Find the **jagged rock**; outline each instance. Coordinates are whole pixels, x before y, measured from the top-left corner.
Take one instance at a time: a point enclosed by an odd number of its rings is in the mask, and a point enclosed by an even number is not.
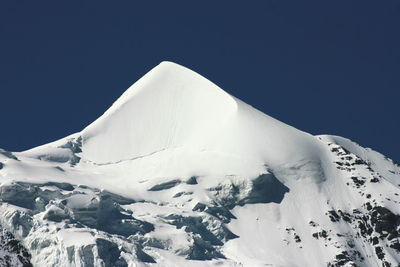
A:
[[[272,118],[231,96],[203,77],[173,63],[164,62],[132,86],[108,111],[82,131],[57,141],[25,151],[12,153],[0,149],[0,226],[12,235],[0,245],[11,244],[0,255],[0,265],[69,266],[173,266],[177,265],[232,266],[394,266],[400,262],[399,214],[400,194],[400,167],[379,153],[337,136],[313,136],[298,130]]]
[[[15,238],[15,236],[8,231],[4,229],[0,229],[0,265],[6,267],[32,267],[31,260],[31,256],[27,249],[25,248],[19,240]]]
[[[177,185],[182,181],[179,180],[172,180],[167,182],[155,185],[148,190],[149,191],[157,191],[166,190],[171,188]]]

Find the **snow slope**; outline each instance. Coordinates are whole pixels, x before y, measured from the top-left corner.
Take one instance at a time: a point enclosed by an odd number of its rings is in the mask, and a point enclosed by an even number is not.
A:
[[[238,154],[243,157],[279,164],[288,160],[296,160],[302,157],[316,157],[315,152],[316,148],[313,137],[301,132],[265,115],[231,96],[203,77],[185,68],[171,62],[163,62],[128,89],[113,105],[105,114],[82,131],[83,149],[87,159],[99,164],[113,163],[139,157],[144,157],[162,151],[182,148],[186,150],[211,152],[229,154]],[[302,149],[301,154],[296,148]],[[147,142],[142,142],[145,136]]]
[[[399,217],[400,166],[371,149],[363,148],[347,139],[334,136],[314,136],[296,129],[268,116],[228,94],[210,81],[189,69],[170,62],[162,62],[129,88],[102,116],[80,132],[57,141],[24,152],[14,153],[0,150],[0,210],[4,215],[0,220],[1,226],[21,241],[29,252],[34,266],[201,266],[392,266],[400,262]]]

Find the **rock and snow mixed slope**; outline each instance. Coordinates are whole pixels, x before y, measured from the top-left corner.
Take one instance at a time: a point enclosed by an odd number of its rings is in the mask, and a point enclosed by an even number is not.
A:
[[[362,147],[345,138],[333,136],[313,136],[273,119],[230,95],[203,77],[181,66],[164,61],[133,85],[99,118],[80,132],[49,144],[18,153],[0,150],[0,226],[2,230],[0,252],[0,262],[14,266],[151,266],[384,266],[396,266],[400,261],[400,166],[377,152]]]

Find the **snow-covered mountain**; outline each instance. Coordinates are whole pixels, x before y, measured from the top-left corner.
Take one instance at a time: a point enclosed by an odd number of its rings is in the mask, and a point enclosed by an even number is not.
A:
[[[170,62],[163,62],[130,87],[102,116],[80,132],[54,142],[22,152],[0,151],[0,266],[132,266],[397,266],[400,262],[400,165],[370,149],[364,148],[345,138],[334,136],[314,136],[296,129],[266,115],[228,94],[210,81],[188,69]]]

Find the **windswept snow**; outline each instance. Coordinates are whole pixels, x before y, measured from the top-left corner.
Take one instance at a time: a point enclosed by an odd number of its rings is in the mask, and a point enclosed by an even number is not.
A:
[[[96,166],[98,177],[85,179],[78,174],[74,176],[80,181],[90,180],[89,185],[103,188],[123,194],[137,187],[136,182],[144,179],[158,181],[166,178],[171,180],[178,177],[189,177],[196,175],[203,177],[212,176],[213,180],[228,174],[246,177],[255,177],[265,172],[265,166],[278,169],[297,168],[310,170],[306,176],[316,180],[321,179],[319,169],[324,157],[324,148],[315,137],[289,126],[266,115],[228,94],[207,79],[186,68],[170,62],[163,62],[130,87],[102,116],[78,134],[70,136],[68,140],[72,140],[78,136],[82,143],[77,154],[65,144],[66,140],[59,141],[24,152],[19,155],[28,157],[59,162],[76,161],[77,155],[82,159],[82,168]],[[312,170],[316,170],[315,176]],[[281,177],[282,181],[287,178]]]
[[[107,112],[92,124],[82,131],[84,158],[96,164],[107,164],[139,159],[151,160],[161,154],[162,165],[168,165],[176,155],[182,160],[186,153],[191,158],[204,160],[202,154],[206,154],[210,163],[218,155],[225,157],[240,157],[240,159],[262,164],[275,165],[291,163],[305,158],[308,160],[319,159],[319,144],[314,137],[284,124],[260,112],[228,94],[214,84],[198,74],[186,68],[170,62],[163,62],[152,70],[127,90],[113,105]],[[197,163],[188,162],[188,168],[197,171]],[[210,167],[205,165],[199,172]],[[233,170],[236,163],[228,167]]]
[[[205,78],[186,68],[170,62],[162,62],[129,88],[102,116],[80,132],[51,143],[22,152],[0,151],[0,226],[15,244],[22,243],[19,254],[27,250],[26,259],[11,258],[17,265],[29,260],[36,266],[305,266],[389,266],[399,262],[400,242],[400,166],[377,152],[362,147],[345,138],[333,136],[314,136],[296,129],[264,114],[230,95]],[[12,251],[12,247],[0,248],[0,257]]]

